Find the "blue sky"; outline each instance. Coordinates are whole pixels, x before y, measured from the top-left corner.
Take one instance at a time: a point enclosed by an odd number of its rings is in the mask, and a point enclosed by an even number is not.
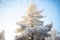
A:
[[[16,28],[17,27],[16,22],[18,21],[22,19],[20,18],[26,14],[26,10],[30,3],[30,0],[0,0],[0,30],[7,29],[5,30],[11,31],[15,28],[14,27]],[[48,23],[53,22],[53,28],[55,28],[59,33],[60,31],[60,0],[33,0],[33,2],[37,7],[39,10],[44,9],[43,13],[41,14],[48,17],[43,18],[43,20],[45,23],[46,24],[50,24]],[[9,32],[8,31],[8,33],[9,33]]]

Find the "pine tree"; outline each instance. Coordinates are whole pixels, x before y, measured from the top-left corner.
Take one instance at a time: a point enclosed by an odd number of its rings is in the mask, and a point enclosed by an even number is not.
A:
[[[22,17],[24,19],[21,21],[16,23],[19,25],[20,25],[21,28],[19,28],[15,31],[18,33],[22,33],[20,35],[16,36],[16,40],[46,40],[44,38],[48,36],[49,34],[46,32],[50,31],[51,27],[52,29],[52,23],[48,25],[44,26],[44,22],[38,19],[44,18],[42,17],[45,17],[40,14],[43,12],[43,8],[42,10],[38,10],[36,7],[36,5],[35,5],[32,3],[31,3],[27,10],[26,15]]]

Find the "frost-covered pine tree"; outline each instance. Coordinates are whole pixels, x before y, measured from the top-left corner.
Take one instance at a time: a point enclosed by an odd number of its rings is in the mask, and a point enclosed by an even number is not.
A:
[[[51,36],[48,34],[48,31],[50,31],[52,27],[52,23],[45,26],[44,27],[44,22],[40,20],[40,19],[44,17],[45,16],[43,16],[40,14],[44,11],[43,10],[39,10],[35,7],[37,6],[35,5],[32,3],[31,3],[27,10],[26,15],[22,17],[23,19],[23,20],[16,23],[21,26],[19,27],[21,28],[16,29],[17,34],[15,38],[15,40],[45,40],[45,37]]]

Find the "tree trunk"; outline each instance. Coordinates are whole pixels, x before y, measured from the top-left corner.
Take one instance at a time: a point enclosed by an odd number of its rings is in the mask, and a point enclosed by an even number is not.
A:
[[[31,40],[33,40],[33,32],[32,35]]]

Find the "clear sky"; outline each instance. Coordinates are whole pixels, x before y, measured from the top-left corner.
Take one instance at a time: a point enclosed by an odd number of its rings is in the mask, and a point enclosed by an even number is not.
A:
[[[17,21],[21,20],[21,17],[25,15],[27,7],[29,6],[30,2],[30,0],[0,0],[0,31],[4,29],[5,29],[8,34],[17,27],[18,27],[16,24]],[[33,0],[33,3],[36,5],[39,10],[44,9],[43,13],[41,14],[48,17],[43,18],[43,20],[45,23],[46,24],[50,24],[48,23],[53,22],[53,28],[55,28],[59,33],[60,31],[60,0]],[[10,32],[7,32],[8,31]],[[13,34],[12,33],[12,35],[13,35]],[[7,40],[8,40],[8,39],[7,38]]]

